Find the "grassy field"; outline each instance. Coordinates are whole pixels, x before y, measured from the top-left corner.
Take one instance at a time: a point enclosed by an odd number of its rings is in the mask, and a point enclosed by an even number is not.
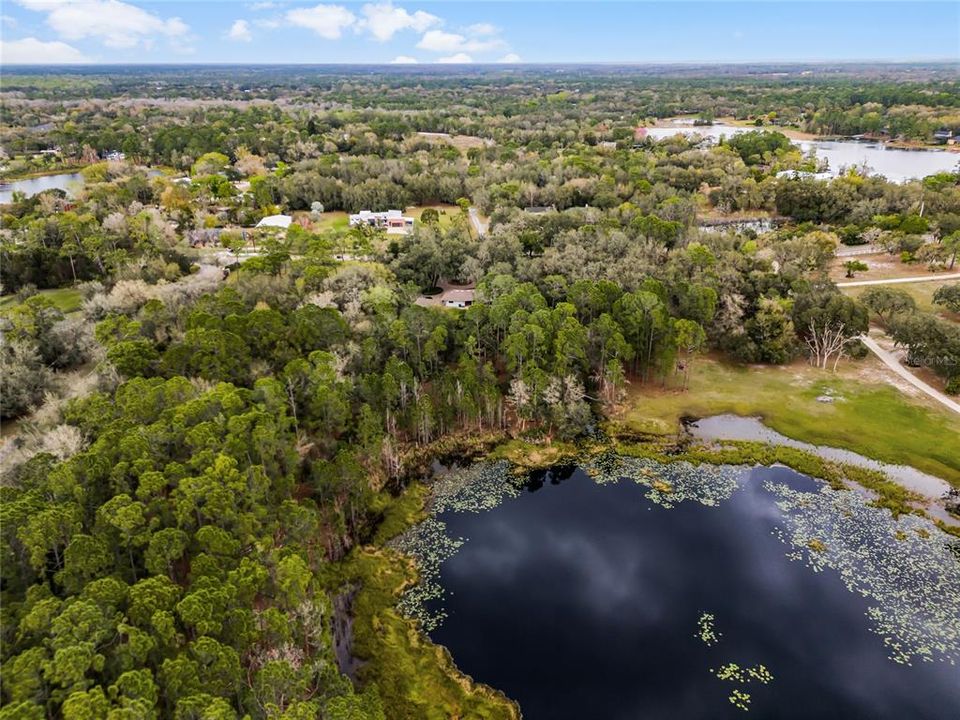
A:
[[[800,363],[784,367],[736,366],[705,357],[693,367],[688,391],[632,384],[628,398],[618,418],[641,431],[665,434],[676,432],[681,415],[702,417],[725,413],[761,417],[768,426],[796,440],[848,449],[878,460],[912,466],[960,486],[960,417],[926,400],[909,398],[883,381],[885,371],[875,359],[844,363],[835,375]],[[815,398],[829,390],[843,398],[831,403],[818,403]]]
[[[945,319],[960,323],[960,314],[950,312],[941,306],[933,305],[933,294],[941,285],[956,284],[956,281],[948,282],[933,280],[929,282],[905,283],[892,285],[889,287],[907,292],[915,301],[918,309],[927,312],[933,312]],[[859,298],[870,286],[841,288],[842,292],[854,298]]]
[[[412,217],[419,223],[422,214],[428,207],[436,209],[439,213],[439,225],[443,230],[453,224],[455,218],[463,214],[459,207],[455,205],[445,204],[435,204],[435,205],[411,207],[406,209],[405,214]]]
[[[82,298],[80,292],[74,288],[67,287],[39,291],[38,295],[46,297],[52,301],[65,314],[73,313],[80,310]],[[0,298],[0,313],[5,313],[20,304],[14,295],[8,295]]]
[[[313,227],[316,232],[321,232],[327,230],[341,230],[349,227],[348,213],[341,211],[331,211],[323,213],[320,220],[313,222]]]

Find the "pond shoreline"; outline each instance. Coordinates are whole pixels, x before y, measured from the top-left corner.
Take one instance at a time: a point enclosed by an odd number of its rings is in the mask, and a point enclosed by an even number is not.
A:
[[[672,440],[636,431],[627,426],[607,423],[598,437],[577,443],[560,441],[548,442],[517,438],[505,431],[450,437],[406,454],[403,490],[391,502],[369,544],[357,547],[340,565],[327,589],[335,596],[351,592],[349,607],[338,608],[336,624],[349,620],[350,638],[345,661],[356,673],[361,683],[372,682],[391,687],[390,707],[420,707],[427,700],[454,713],[470,708],[477,717],[519,718],[519,707],[500,691],[475,681],[458,668],[447,649],[430,641],[417,621],[399,614],[396,606],[405,590],[420,579],[412,559],[387,547],[391,540],[428,517],[433,497],[432,481],[441,462],[463,465],[482,459],[509,461],[513,473],[521,477],[556,466],[579,464],[612,452],[626,457],[649,458],[668,463],[686,461],[695,464],[757,466],[783,465],[850,493],[862,489],[876,497],[876,505],[890,509],[894,517],[906,512],[928,517],[926,513],[907,504],[912,495],[877,471],[829,460],[791,446],[733,440],[720,444],[698,443],[687,433]],[[960,537],[960,527],[935,518],[934,523],[945,533]],[[403,667],[417,667],[427,678],[406,678]],[[378,660],[385,651],[388,661]]]
[[[777,131],[786,135],[796,150],[803,154],[814,152],[819,162],[825,163],[830,177],[836,179],[846,168],[856,168],[867,174],[885,176],[889,181],[899,184],[942,172],[955,173],[960,155],[947,150],[948,146],[906,147],[901,143],[862,138],[846,138],[836,139],[825,136],[810,136],[806,133],[786,132],[776,126],[754,126],[716,122],[697,126],[689,118],[685,121],[661,122],[647,128],[647,138],[660,141],[680,134],[697,141],[697,137],[714,145],[724,137],[729,138],[739,134],[754,131]]]
[[[552,715],[536,715],[537,703],[526,704],[533,699],[519,690],[527,683],[540,683],[540,696],[544,697],[543,680],[521,680],[520,667],[498,673],[490,668],[490,662],[500,664],[497,659],[490,660],[491,651],[483,650],[484,643],[489,642],[498,647],[509,647],[511,630],[507,630],[499,643],[496,633],[484,624],[488,612],[482,609],[488,600],[463,602],[465,596],[485,598],[471,592],[466,578],[480,572],[490,574],[489,583],[481,583],[485,588],[494,587],[490,594],[507,593],[504,597],[510,598],[509,587],[520,581],[519,577],[541,577],[536,565],[531,565],[529,555],[522,549],[540,546],[537,539],[560,544],[556,552],[543,557],[544,566],[568,559],[575,548],[589,548],[573,576],[583,578],[586,565],[594,567],[599,556],[592,548],[606,543],[610,563],[600,563],[596,581],[602,586],[611,579],[613,566],[625,567],[623,583],[629,583],[639,566],[618,561],[633,561],[642,556],[648,559],[658,553],[660,549],[647,555],[629,550],[611,551],[610,540],[623,537],[618,531],[607,535],[603,518],[626,520],[630,528],[646,527],[656,520],[645,515],[642,523],[635,510],[618,511],[626,505],[614,503],[616,507],[607,507],[609,513],[594,514],[593,529],[589,536],[597,542],[586,543],[585,537],[577,541],[575,528],[571,539],[564,530],[578,527],[575,518],[590,517],[588,503],[569,505],[570,487],[567,481],[574,474],[593,481],[587,484],[620,487],[625,478],[646,486],[647,499],[667,509],[683,506],[688,509],[698,503],[711,507],[716,506],[744,493],[750,498],[740,505],[761,516],[765,511],[755,511],[757,493],[771,491],[766,482],[752,482],[770,476],[770,471],[733,468],[729,466],[706,468],[684,462],[668,463],[612,453],[608,456],[599,455],[578,464],[578,470],[568,470],[566,465],[545,472],[546,480],[536,481],[545,475],[539,472],[527,473],[533,481],[516,478],[504,462],[485,462],[443,473],[430,483],[435,487],[436,502],[431,506],[429,519],[390,546],[417,559],[417,570],[423,574],[423,591],[415,590],[410,597],[412,605],[404,598],[401,608],[435,643],[448,649],[456,662],[463,661],[462,671],[482,679],[517,699],[525,711],[528,706],[535,716],[548,718]],[[785,494],[776,496],[789,507],[780,507],[784,530],[773,535],[787,546],[786,558],[791,561],[801,559],[814,569],[813,576],[826,567],[840,573],[848,592],[856,598],[867,588],[873,597],[897,600],[899,596],[891,592],[886,577],[893,577],[900,566],[905,570],[911,565],[905,550],[893,549],[893,559],[884,569],[869,562],[862,566],[859,541],[863,518],[872,518],[877,532],[862,537],[889,543],[907,542],[924,543],[952,568],[949,577],[956,578],[955,560],[944,549],[929,521],[913,517],[896,519],[855,494],[828,489],[818,493],[814,479],[804,478],[799,486],[783,490]],[[504,516],[499,506],[530,507],[533,502],[528,494],[546,488],[548,497],[557,498],[555,485],[566,488],[567,500],[552,500],[547,507],[570,522],[558,522],[553,530],[521,530],[541,526],[540,522],[517,523],[518,511],[512,509]],[[888,633],[897,638],[912,638],[912,624],[894,611],[900,606],[884,604],[882,614],[868,614],[873,630],[881,635]],[[913,652],[922,653],[926,647],[922,642],[907,650],[896,642],[890,642],[891,654],[881,659],[909,665]],[[501,513],[493,524],[486,543],[473,533],[480,525],[470,518],[493,511]],[[440,565],[472,551],[471,561],[451,571],[446,580],[439,574]],[[937,600],[936,582],[928,581],[919,596],[927,608]],[[539,609],[550,605],[531,588],[530,602]],[[624,585],[618,581],[608,588],[617,598]],[[682,521],[673,528],[681,535],[692,525]],[[518,553],[516,562],[497,559],[497,553],[513,555]],[[758,543],[749,545],[749,563],[756,558]],[[956,624],[951,620],[943,620],[951,623],[951,631],[942,637],[956,638]],[[943,658],[948,662],[957,645],[948,645]],[[892,619],[890,624],[874,625],[880,617]],[[602,609],[608,608],[609,595],[598,602]],[[459,626],[452,631],[444,629],[458,618]],[[810,521],[789,520],[796,512]],[[578,597],[588,593],[584,590],[570,590]],[[479,645],[469,632],[485,639]],[[485,652],[487,660],[485,664],[476,662]],[[698,524],[694,535],[698,537],[704,525]],[[947,611],[940,619],[952,618],[952,612]],[[461,578],[455,584],[447,585],[452,578]],[[840,520],[840,531],[831,519]],[[780,582],[775,579],[769,582],[775,588]],[[528,659],[520,664],[526,668],[531,664]],[[480,549],[470,550],[476,540]],[[522,636],[528,639],[535,636],[524,632]],[[639,586],[650,587],[650,582],[642,582]],[[519,592],[521,604],[526,593]],[[563,642],[558,647],[568,647],[570,643]],[[779,470],[780,477],[789,470]],[[475,625],[481,630],[468,630]],[[535,643],[534,647],[542,647],[543,643]],[[645,559],[640,566],[649,565]],[[861,576],[867,584],[859,583]],[[728,611],[724,617],[733,617]],[[501,486],[511,491],[501,491]]]
[[[790,447],[814,454],[826,460],[849,464],[880,473],[909,490],[922,496],[924,501],[915,504],[936,519],[948,524],[960,524],[960,519],[949,514],[944,506],[943,500],[952,487],[947,481],[905,465],[897,465],[876,460],[850,450],[814,444],[793,439],[766,426],[759,417],[746,417],[730,414],[723,414],[702,418],[683,418],[684,430],[697,440],[711,442],[740,441],[754,441]]]
[[[50,168],[22,173],[0,176],[0,187],[14,182],[39,178],[54,175],[70,175],[78,173],[89,165],[83,163],[75,165],[66,165],[56,168]]]
[[[948,145],[918,140],[909,140],[866,138],[860,135],[819,134],[805,131],[793,126],[784,126],[773,124],[756,125],[750,121],[727,117],[717,118],[708,123],[699,125],[694,122],[697,118],[693,116],[677,116],[659,119],[650,127],[661,129],[668,128],[686,129],[692,128],[708,128],[714,125],[737,127],[749,130],[779,132],[793,141],[805,141],[842,142],[880,144],[892,149],[911,151],[940,151],[960,153],[960,145]]]

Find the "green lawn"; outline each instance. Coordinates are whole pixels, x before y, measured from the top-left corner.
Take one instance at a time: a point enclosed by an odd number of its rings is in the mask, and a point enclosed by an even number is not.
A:
[[[797,364],[785,367],[737,366],[704,357],[693,366],[689,391],[664,389],[633,384],[621,418],[640,430],[665,434],[675,432],[681,414],[701,417],[725,413],[760,417],[774,430],[800,441],[845,448],[882,461],[913,466],[960,486],[960,416],[927,402],[907,397],[899,390],[884,383],[878,364],[873,359],[845,363],[836,374]],[[814,399],[829,389],[843,398],[832,403],[820,403]]]
[[[79,290],[69,287],[65,287],[38,291],[38,295],[46,297],[52,301],[65,314],[73,313],[80,310],[82,298]],[[19,303],[14,295],[7,295],[0,298],[0,313],[4,313],[18,305]]]
[[[960,315],[952,313],[942,306],[933,304],[933,296],[937,289],[944,285],[957,284],[938,280],[933,280],[926,282],[904,283],[890,285],[889,288],[906,291],[914,300],[919,310],[938,314],[942,318],[960,323]],[[853,298],[858,298],[872,286],[842,287],[843,292]]]
[[[343,230],[349,227],[349,222],[348,213],[341,211],[330,211],[322,214],[319,220],[313,223],[315,231],[320,232],[328,230]]]
[[[447,204],[437,204],[435,205],[410,207],[405,210],[405,214],[412,217],[419,223],[423,211],[429,207],[436,209],[439,214],[439,226],[444,229],[448,227],[453,223],[455,218],[463,214],[459,206]]]

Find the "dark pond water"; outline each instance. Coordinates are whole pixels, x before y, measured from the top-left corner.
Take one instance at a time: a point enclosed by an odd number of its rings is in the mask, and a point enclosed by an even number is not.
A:
[[[790,549],[774,534],[783,517],[765,480],[771,480],[799,491],[816,493],[819,483],[781,467],[745,470],[738,490],[714,507],[684,501],[669,510],[647,499],[649,488],[628,480],[598,486],[581,469],[548,473],[541,483],[485,512],[442,512],[448,535],[467,539],[456,553],[440,565],[439,582],[447,593],[441,604],[447,616],[430,637],[449,648],[462,671],[518,700],[525,720],[602,719],[686,720],[735,718],[907,720],[960,718],[960,667],[941,661],[897,664],[865,615],[869,600],[848,590],[839,572],[829,567],[820,572],[786,557]],[[764,664],[775,678],[768,684],[733,685],[710,672],[732,661],[743,667]],[[720,641],[709,647],[698,634],[698,618],[712,612]],[[749,713],[733,706],[727,698],[736,686],[751,694]]]

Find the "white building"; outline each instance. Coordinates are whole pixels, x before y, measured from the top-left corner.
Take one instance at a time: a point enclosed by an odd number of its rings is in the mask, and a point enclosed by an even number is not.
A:
[[[444,291],[441,296],[440,300],[444,307],[450,308],[463,309],[471,306],[474,302],[475,292],[474,288],[451,288]]]
[[[288,215],[273,215],[262,218],[257,224],[255,228],[271,228],[288,229],[292,221],[292,217]]]
[[[452,285],[445,281],[441,281],[439,285],[442,292],[432,295],[422,295],[416,299],[415,304],[424,307],[440,307],[458,309],[465,309],[471,306],[475,301],[475,288],[474,284],[462,285]]]
[[[414,218],[403,215],[400,210],[388,210],[384,212],[374,212],[367,210],[363,210],[358,213],[349,215],[349,226],[360,226],[364,225],[384,229],[390,234],[405,234],[412,230],[414,223]]]

